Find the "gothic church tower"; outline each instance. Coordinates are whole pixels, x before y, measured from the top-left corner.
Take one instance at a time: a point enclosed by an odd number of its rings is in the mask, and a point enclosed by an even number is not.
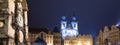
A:
[[[28,22],[27,15],[28,8],[27,5],[26,0],[0,0],[0,45],[28,45],[28,23],[27,20]]]
[[[72,17],[71,21],[72,22],[68,23],[65,16],[62,16],[61,27],[61,31],[63,40],[66,36],[67,36],[71,37],[76,36],[79,34],[78,29],[78,24],[76,20],[76,17]]]

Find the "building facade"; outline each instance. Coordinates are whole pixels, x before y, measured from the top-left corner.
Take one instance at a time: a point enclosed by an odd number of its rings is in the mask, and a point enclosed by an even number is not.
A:
[[[0,45],[28,45],[28,24],[27,20],[28,22],[27,15],[28,17],[27,13],[28,9],[27,5],[26,0],[0,0]]]
[[[42,35],[36,39],[34,40],[36,41],[31,44],[33,45],[47,45],[47,44],[44,39]]]
[[[98,34],[95,38],[96,45],[103,45],[104,44],[103,41],[103,33],[101,29]]]
[[[53,34],[49,29],[45,28],[30,28],[29,35],[31,44],[36,41],[34,40],[36,39],[40,36],[41,36],[42,33],[43,35],[43,37],[45,41],[47,44],[48,45],[53,45]]]
[[[53,33],[53,39],[54,37],[53,41],[54,45],[63,45],[61,44],[62,42],[62,35],[59,30],[58,27],[55,27]]]
[[[120,45],[120,28],[114,25],[113,25],[110,27],[105,26],[103,30],[100,30],[99,34],[95,37],[96,43],[98,45]]]
[[[84,35],[78,35],[77,37],[73,36],[73,37],[66,36],[64,40],[64,45],[93,45],[93,39],[91,35],[86,35],[82,34]]]
[[[61,33],[54,32],[54,34],[53,32],[54,37],[53,41],[54,45],[61,45],[62,38],[61,37]]]
[[[72,19],[69,24],[68,21],[67,21],[65,16],[62,16],[61,27],[62,38],[64,39],[66,36],[72,37],[73,36],[77,36],[79,34],[78,29],[78,24],[76,20],[76,17],[72,17]]]

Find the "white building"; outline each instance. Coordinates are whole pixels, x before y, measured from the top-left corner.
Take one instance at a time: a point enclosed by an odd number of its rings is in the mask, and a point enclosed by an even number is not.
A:
[[[76,20],[76,17],[72,17],[72,19],[70,23],[68,23],[65,16],[62,16],[61,27],[61,31],[63,40],[66,36],[67,36],[71,37],[76,36],[79,34],[78,29],[78,24]]]

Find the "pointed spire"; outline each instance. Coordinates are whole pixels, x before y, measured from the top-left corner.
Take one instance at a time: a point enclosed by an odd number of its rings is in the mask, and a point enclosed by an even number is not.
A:
[[[75,11],[73,11],[73,13],[72,20],[75,21],[76,19],[75,15]]]
[[[72,20],[74,20],[75,22],[76,18],[75,15],[74,17],[73,15]]]

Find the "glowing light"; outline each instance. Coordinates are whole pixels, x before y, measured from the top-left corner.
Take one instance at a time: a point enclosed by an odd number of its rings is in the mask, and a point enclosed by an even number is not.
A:
[[[72,17],[72,20],[76,20],[76,17]]]
[[[62,20],[66,20],[66,17],[64,16],[62,16]]]
[[[50,43],[48,44],[46,45],[53,45]]]
[[[87,43],[87,45],[90,45],[90,43]]]
[[[120,22],[116,24],[116,26],[120,26]]]
[[[82,45],[79,41],[78,44],[78,45]]]

